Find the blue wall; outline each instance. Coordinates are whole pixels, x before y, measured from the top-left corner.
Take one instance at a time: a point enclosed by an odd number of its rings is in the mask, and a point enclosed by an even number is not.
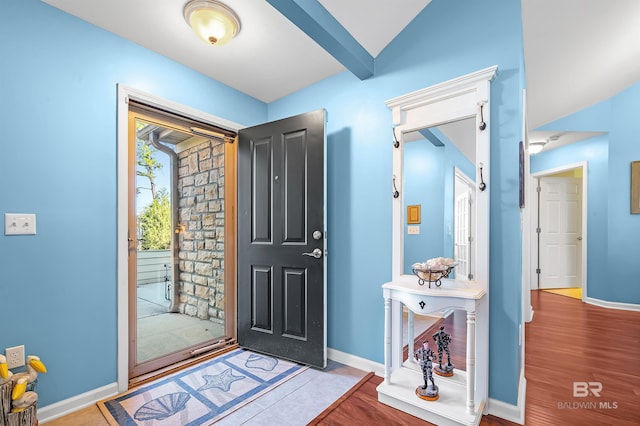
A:
[[[376,58],[376,75],[364,82],[345,72],[306,88],[268,106],[160,56],[34,0],[3,0],[0,4],[0,123],[3,133],[0,161],[0,192],[3,212],[34,212],[39,216],[37,237],[0,237],[2,269],[0,319],[5,325],[0,336],[0,348],[25,343],[28,352],[42,355],[50,370],[41,382],[41,407],[116,381],[116,82],[247,125],[321,108],[328,110],[328,196],[329,246],[328,307],[329,347],[378,362],[383,361],[383,303],[380,285],[391,277],[391,115],[384,102],[391,98],[496,64],[501,71],[492,84],[491,169],[485,179],[491,189],[491,216],[490,397],[516,404],[519,369],[518,327],[520,323],[521,265],[520,219],[518,204],[518,143],[521,138],[522,41],[520,3],[509,0],[482,2],[463,0],[435,0]]]
[[[492,84],[491,151],[492,171],[484,177],[491,189],[490,342],[490,397],[516,405],[519,373],[518,327],[521,321],[520,305],[521,289],[521,247],[518,184],[518,145],[521,137],[522,46],[520,4],[509,0],[495,0],[488,3],[459,0],[434,0],[376,59],[374,77],[361,82],[347,72],[329,78],[269,105],[269,119],[276,119],[318,108],[326,108],[328,112],[328,198],[329,245],[328,332],[329,347],[379,362],[383,362],[383,301],[380,285],[391,279],[391,203],[392,150],[391,113],[384,103],[388,99],[494,65],[501,69]]]
[[[581,131],[602,131],[607,133],[601,136],[533,156],[531,160],[531,171],[535,172],[581,161],[589,161],[588,222],[588,235],[587,296],[605,301],[638,304],[640,300],[640,264],[637,260],[637,246],[640,233],[640,215],[630,215],[630,161],[640,160],[640,144],[638,140],[640,124],[636,114],[640,109],[640,82],[611,98],[571,115],[544,126],[538,130]]]
[[[445,168],[445,146],[437,147],[427,140],[419,140],[404,144],[404,175],[402,193],[406,213],[406,205],[421,205],[421,213],[420,234],[410,236],[407,232],[407,222],[403,223],[404,233],[404,273],[412,274],[411,264],[418,262],[423,262],[428,259],[445,255],[443,246],[445,191],[445,173],[450,170]]]
[[[404,222],[404,273],[412,274],[411,264],[439,256],[454,257],[454,247],[453,243],[455,171],[456,166],[472,179],[475,179],[475,166],[442,134],[439,139],[444,142],[445,146],[435,146],[426,139],[410,142],[404,146],[404,160],[403,199],[405,212],[408,205],[421,205],[421,215],[420,234],[409,235],[407,231],[408,223]]]
[[[604,134],[587,140],[568,145],[546,152],[531,156],[531,173],[536,173],[580,162],[588,162],[587,224],[587,297],[594,297],[601,293],[601,289],[607,287],[609,272],[606,268],[602,268],[602,260],[607,258],[608,239],[607,235],[608,213],[607,201],[608,193],[608,158],[609,142],[608,135]]]
[[[267,105],[167,59],[66,14],[37,0],[1,0],[0,5],[0,125],[2,129],[0,163],[0,212],[37,213],[37,236],[0,236],[0,324],[0,349],[25,343],[27,353],[41,356],[50,371],[40,379],[40,407],[116,382],[116,84],[120,83],[243,124],[254,124],[267,120]]]
[[[638,262],[638,246],[640,238],[640,214],[630,214],[630,161],[640,161],[640,120],[638,114],[640,110],[640,82],[612,98],[612,114],[609,151],[609,212],[608,269],[615,272],[606,280],[608,284],[599,294],[600,298],[610,301],[640,304],[640,262]]]

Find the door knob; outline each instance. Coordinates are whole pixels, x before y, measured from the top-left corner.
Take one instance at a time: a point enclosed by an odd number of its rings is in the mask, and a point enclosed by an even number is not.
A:
[[[580,236],[576,238],[578,239],[577,240],[581,241],[582,239],[582,237]]]
[[[318,259],[322,257],[322,250],[318,248],[316,248],[310,253],[302,253],[303,256],[309,256]]]

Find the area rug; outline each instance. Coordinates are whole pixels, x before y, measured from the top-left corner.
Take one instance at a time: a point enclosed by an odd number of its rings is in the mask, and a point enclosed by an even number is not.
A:
[[[308,367],[241,349],[236,349],[213,359],[154,381],[107,400],[98,402],[98,406],[111,425],[118,426],[186,426],[210,425],[220,419],[307,369]]]

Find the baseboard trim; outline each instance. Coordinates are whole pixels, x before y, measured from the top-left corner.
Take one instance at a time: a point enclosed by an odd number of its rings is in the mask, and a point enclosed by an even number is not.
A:
[[[40,423],[45,423],[79,410],[102,400],[118,394],[118,388],[117,383],[112,383],[85,393],[43,407],[38,409],[38,418]]]
[[[589,297],[586,297],[584,301],[587,303],[598,306],[611,309],[615,309],[632,311],[636,311],[636,312],[640,311],[640,304],[634,304],[619,302],[611,302]]]
[[[368,372],[374,372],[377,376],[384,377],[384,365],[370,360],[336,350],[328,347],[327,352],[328,358],[337,362]]]
[[[526,380],[524,376],[524,370],[521,370],[518,392],[518,401],[516,406],[495,399],[489,398],[488,409],[488,413],[494,416],[502,418],[519,424],[524,426],[525,412],[526,390]]]

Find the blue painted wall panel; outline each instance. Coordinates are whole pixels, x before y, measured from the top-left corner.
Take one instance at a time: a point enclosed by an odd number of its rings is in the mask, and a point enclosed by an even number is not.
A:
[[[640,304],[640,264],[638,258],[640,235],[640,214],[630,214],[630,161],[640,161],[640,120],[638,116],[640,109],[640,82],[612,98],[612,125],[610,134],[609,157],[609,219],[608,268],[611,272],[607,280],[607,293],[602,293],[602,299],[610,301]]]
[[[539,130],[604,131],[605,135],[537,155],[532,157],[531,170],[535,172],[581,161],[589,161],[588,258],[587,272],[588,288],[587,296],[605,301],[640,304],[640,265],[637,261],[637,241],[640,234],[640,215],[631,215],[630,210],[630,162],[640,159],[640,144],[637,139],[640,132],[640,122],[637,118],[637,112],[640,108],[640,82],[615,96],[571,115],[543,126]],[[616,271],[613,279],[610,271]]]
[[[36,0],[3,0],[0,5],[0,126],[2,130],[0,162],[0,212],[37,213],[37,236],[0,236],[0,323],[4,324],[0,333],[0,349],[24,343],[28,354],[40,355],[50,371],[40,379],[40,407],[116,382],[116,96],[118,83],[243,124],[255,124],[267,120],[267,105],[143,48],[75,18]]]
[[[376,59],[376,76],[362,82],[346,72],[327,79],[269,105],[269,119],[276,119],[323,107],[328,110],[328,222],[329,226],[328,325],[328,347],[378,362],[383,362],[383,301],[380,285],[391,278],[392,131],[390,110],[385,106],[385,100],[497,64],[501,70],[492,84],[491,153],[492,168],[484,177],[491,189],[491,219],[490,396],[516,405],[519,370],[518,328],[521,321],[520,305],[521,287],[521,243],[518,199],[518,144],[521,139],[522,42],[519,2],[500,0],[488,3],[459,0],[433,0]]]

